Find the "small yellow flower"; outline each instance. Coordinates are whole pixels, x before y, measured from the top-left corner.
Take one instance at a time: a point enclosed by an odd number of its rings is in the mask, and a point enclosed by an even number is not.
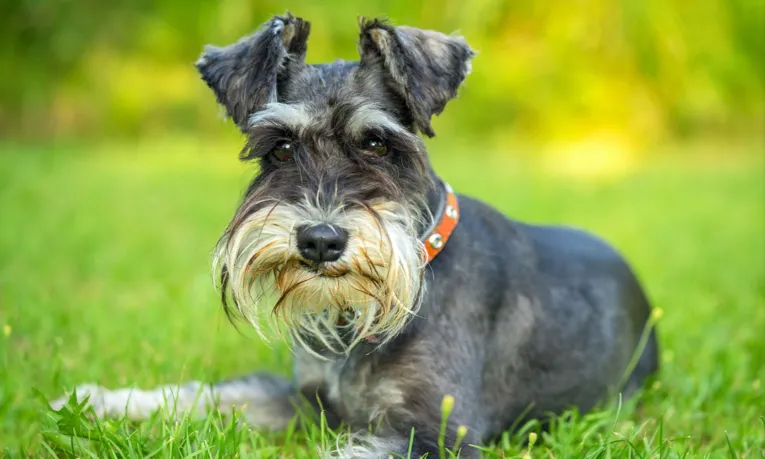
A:
[[[531,455],[527,453],[522,456],[522,459],[531,459]]]
[[[538,436],[537,438],[537,434],[538,433],[533,432],[529,433],[529,447],[534,447],[532,446],[536,443]]]
[[[441,407],[442,415],[448,417],[451,413],[453,409],[455,402],[455,398],[451,395],[447,395],[443,398]]]
[[[657,307],[653,309],[651,313],[652,318],[657,321],[663,316],[664,312],[662,308]]]
[[[457,436],[456,435],[455,443],[453,449],[453,450],[457,450],[464,439],[466,435],[468,430],[466,426],[462,425],[459,425],[456,432]]]
[[[9,324],[5,324],[3,328],[3,333],[6,338],[10,336],[12,331],[12,329],[10,325]]]

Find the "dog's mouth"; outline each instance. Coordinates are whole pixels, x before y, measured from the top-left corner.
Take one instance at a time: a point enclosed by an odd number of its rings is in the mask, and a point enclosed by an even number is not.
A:
[[[338,268],[326,263],[316,264],[300,260],[299,259],[299,264],[302,269],[316,275],[320,277],[337,278],[345,276],[348,272],[347,270]]]

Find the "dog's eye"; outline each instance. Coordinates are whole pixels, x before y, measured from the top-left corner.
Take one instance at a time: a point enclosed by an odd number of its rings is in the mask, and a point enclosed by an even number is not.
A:
[[[283,162],[288,160],[292,158],[294,151],[294,147],[292,143],[288,142],[282,142],[275,147],[271,152],[272,156],[279,161]]]
[[[370,137],[365,140],[363,144],[363,148],[365,152],[371,155],[380,156],[385,156],[388,152],[388,147],[386,143],[382,139],[375,137]]]

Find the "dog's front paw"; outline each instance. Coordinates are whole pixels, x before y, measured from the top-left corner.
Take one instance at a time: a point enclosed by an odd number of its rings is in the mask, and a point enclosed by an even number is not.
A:
[[[391,457],[401,457],[400,454],[406,450],[407,443],[402,439],[381,437],[359,433],[344,439],[338,437],[335,449],[330,452],[320,452],[320,457],[335,459],[385,459]]]
[[[109,392],[107,389],[96,384],[83,384],[75,387],[74,391],[66,392],[65,395],[49,403],[50,406],[53,410],[58,411],[62,409],[69,402],[74,392],[77,403],[83,403],[87,398],[88,402],[86,406],[93,406],[96,414],[100,416],[99,411],[101,412],[104,404],[105,394]]]
[[[52,409],[57,411],[62,409],[69,401],[74,393],[76,401],[80,404],[87,400],[86,408],[92,408],[95,416],[99,418],[114,417],[129,414],[131,401],[132,389],[121,389],[113,391],[96,384],[83,384],[75,387],[73,391],[65,393],[66,395],[49,403]]]

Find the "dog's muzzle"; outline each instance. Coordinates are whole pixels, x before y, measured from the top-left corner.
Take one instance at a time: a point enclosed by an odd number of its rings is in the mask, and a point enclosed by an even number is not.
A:
[[[280,203],[257,211],[250,215],[222,241],[217,261],[228,271],[228,285],[238,311],[247,320],[265,337],[262,325],[272,318],[280,331],[284,326],[299,342],[305,336],[309,336],[333,352],[345,352],[359,341],[373,335],[382,343],[397,333],[419,306],[425,251],[413,225],[414,220],[403,206],[390,202],[371,203],[368,209],[323,209],[314,205],[297,205]]]
[[[250,215],[222,238],[215,264],[226,271],[226,285],[239,313],[266,339],[263,323],[272,323],[280,332],[285,328],[296,341],[305,344],[302,337],[309,336],[332,352],[345,353],[362,340],[383,344],[398,333],[418,310],[422,297],[424,267],[444,246],[458,219],[456,198],[448,187],[434,225],[423,235],[416,233],[417,217],[399,203],[383,201],[371,203],[368,208],[338,209],[327,210],[315,205],[278,204],[263,208]]]

